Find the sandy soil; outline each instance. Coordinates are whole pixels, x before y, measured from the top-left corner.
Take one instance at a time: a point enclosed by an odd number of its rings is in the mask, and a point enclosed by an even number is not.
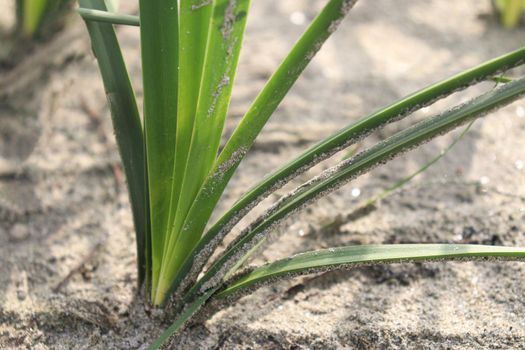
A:
[[[0,71],[0,348],[57,349],[143,349],[164,328],[135,301],[135,255],[130,211],[102,86],[82,23],[73,19],[65,32],[40,47],[9,70]],[[525,349],[524,292],[525,265],[521,263],[429,263],[371,267],[300,278],[265,287],[187,331],[179,338],[178,349]],[[360,2],[338,33],[328,42],[274,116],[230,186],[218,212],[227,207],[256,180],[325,135],[420,87],[522,45],[524,30],[502,31],[489,16],[489,1],[453,1],[378,0]],[[301,251],[344,244],[430,242],[460,242],[525,246],[525,207],[524,154],[525,102],[520,101],[480,121],[444,159],[365,216],[353,221],[347,214],[361,202],[422,166],[450,143],[454,135],[445,136],[377,170],[314,205],[292,221],[253,263],[261,263]],[[254,0],[227,130],[231,131],[265,81],[324,1],[310,0]],[[119,35],[140,101],[141,94],[137,28],[119,28]],[[364,144],[369,144],[416,120],[491,87],[489,83],[452,97],[372,136]],[[302,179],[339,160],[341,154],[302,177]],[[135,11],[134,6],[123,1],[126,11]],[[252,219],[265,205],[251,213]]]

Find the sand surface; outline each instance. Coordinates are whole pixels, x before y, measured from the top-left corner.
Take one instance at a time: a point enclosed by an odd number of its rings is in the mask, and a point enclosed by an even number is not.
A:
[[[128,200],[101,82],[82,22],[72,18],[66,30],[22,58],[13,68],[0,70],[0,349],[145,349],[164,327],[135,302],[136,273],[133,231]],[[174,349],[525,349],[525,264],[513,262],[405,264],[371,267],[298,278],[262,288],[185,332]],[[271,120],[224,195],[218,214],[265,174],[296,155],[307,146],[359,118],[421,87],[522,45],[524,30],[503,31],[491,18],[489,1],[452,1],[379,0],[361,1],[306,71]],[[258,264],[302,251],[347,244],[441,242],[482,243],[525,247],[525,101],[519,101],[475,123],[460,143],[436,165],[382,202],[374,211],[354,221],[347,215],[362,202],[424,165],[457,137],[458,132],[440,138],[364,176],[295,217],[253,263]],[[325,1],[314,0],[254,0],[226,132],[230,133],[281,59]],[[365,147],[412,123],[493,87],[487,82],[449,98],[371,136],[360,147]],[[138,29],[121,27],[118,32],[139,100],[141,95]],[[342,153],[296,180],[294,185],[343,158]],[[122,1],[125,12],[134,13],[135,5]],[[264,209],[266,202],[248,215],[251,220]],[[7,11],[0,18],[10,19]]]

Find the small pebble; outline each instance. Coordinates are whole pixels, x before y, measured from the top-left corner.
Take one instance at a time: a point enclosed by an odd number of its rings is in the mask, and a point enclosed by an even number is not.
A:
[[[24,301],[26,299],[27,295],[25,291],[21,290],[18,290],[16,291],[17,295],[17,299],[20,301]]]
[[[9,237],[10,241],[15,242],[20,242],[26,240],[29,236],[29,230],[27,226],[22,224],[15,224],[11,229],[9,233]]]
[[[487,185],[490,181],[490,179],[486,176],[482,176],[480,179],[481,186],[482,185]]]

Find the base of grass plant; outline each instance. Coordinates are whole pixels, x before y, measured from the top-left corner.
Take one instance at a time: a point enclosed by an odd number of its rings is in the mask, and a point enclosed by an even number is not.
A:
[[[435,260],[524,259],[525,248],[439,244],[342,247],[305,253],[255,268],[246,273],[236,274],[273,231],[294,213],[376,167],[439,136],[485,115],[520,98],[525,92],[525,78],[514,79],[463,104],[421,121],[342,161],[283,196],[250,224],[212,261],[213,254],[225,237],[253,207],[295,177],[341,150],[355,144],[375,130],[406,117],[415,111],[480,81],[492,79],[498,73],[519,65],[525,61],[525,47],[507,54],[420,90],[350,125],[313,146],[298,157],[266,177],[238,200],[209,230],[205,230],[211,215],[229,181],[266,123],[307,65],[353,6],[355,0],[329,0],[269,80],[222,149],[219,145],[231,95],[249,4],[248,0],[237,1],[221,0],[196,2],[189,0],[158,2],[140,0],[140,18],[97,12],[107,10],[103,0],[80,0],[108,97],[118,144],[127,178],[137,239],[139,284],[144,287],[155,306],[163,304],[180,312],[173,323],[150,349],[159,348],[175,335],[209,301],[237,297],[275,279],[335,268],[345,268],[367,264]],[[144,92],[144,124],[141,124],[133,92],[112,23],[140,25]]]

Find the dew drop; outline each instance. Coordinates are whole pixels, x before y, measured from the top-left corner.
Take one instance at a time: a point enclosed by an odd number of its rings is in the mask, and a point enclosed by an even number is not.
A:
[[[523,169],[525,165],[524,161],[522,160],[516,160],[515,165],[516,169],[519,170],[523,170]]]
[[[352,197],[356,198],[360,196],[361,192],[362,191],[358,188],[353,188],[351,192]]]
[[[303,25],[306,21],[306,17],[304,13],[300,11],[296,11],[292,13],[291,13],[289,18],[290,22],[296,25]]]

